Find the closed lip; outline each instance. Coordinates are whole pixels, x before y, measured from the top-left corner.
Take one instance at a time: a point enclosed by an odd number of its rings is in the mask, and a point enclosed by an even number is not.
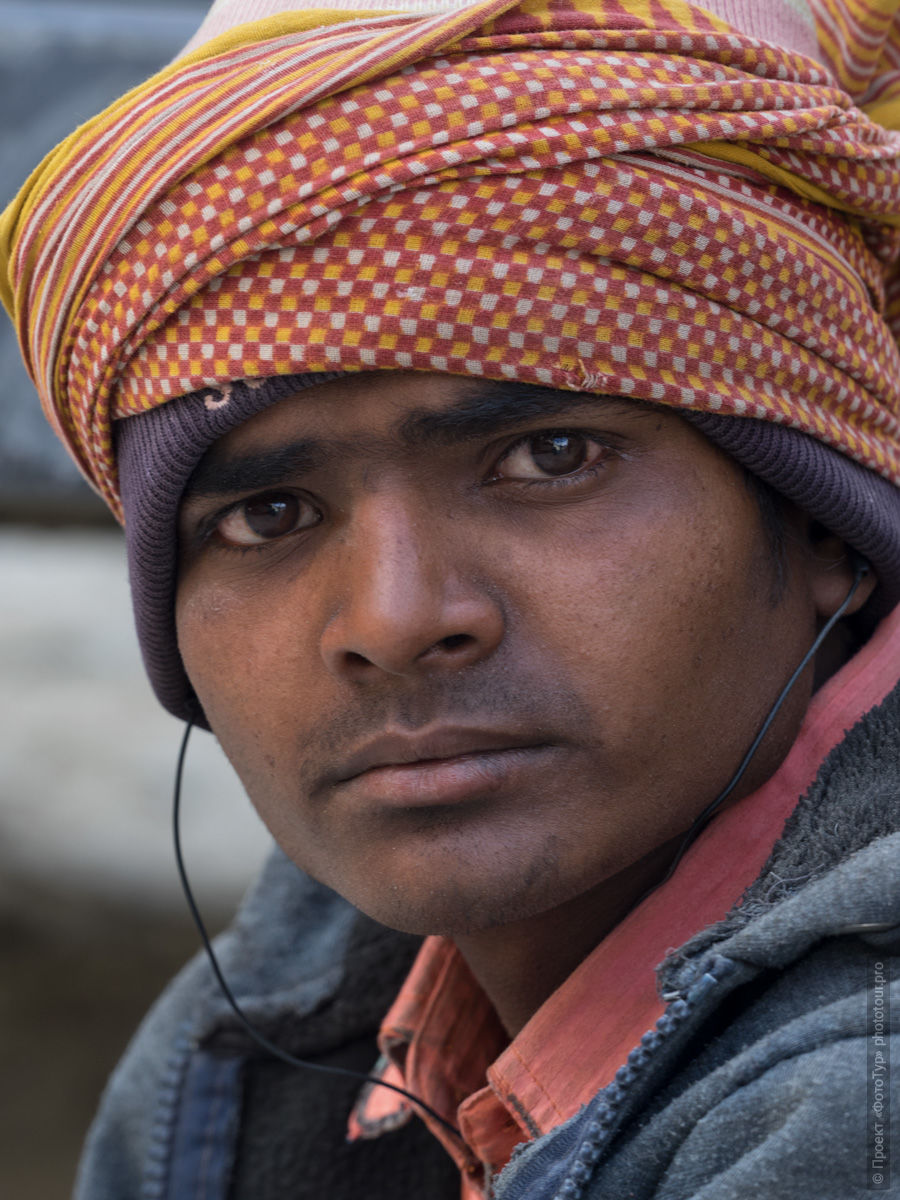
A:
[[[455,726],[427,727],[411,733],[397,731],[385,733],[370,741],[343,760],[333,772],[336,783],[345,783],[373,769],[453,759],[471,755],[527,748],[537,748],[547,745],[547,739],[539,734],[519,734],[489,729]]]

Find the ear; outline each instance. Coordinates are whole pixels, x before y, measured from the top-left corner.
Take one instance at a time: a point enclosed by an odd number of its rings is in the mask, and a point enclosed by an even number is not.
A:
[[[824,620],[832,616],[844,601],[856,581],[860,581],[845,615],[849,615],[858,611],[870,597],[878,582],[876,575],[864,558],[839,537],[814,520],[810,520],[806,532],[807,545],[809,550],[808,569],[809,584],[818,615]]]

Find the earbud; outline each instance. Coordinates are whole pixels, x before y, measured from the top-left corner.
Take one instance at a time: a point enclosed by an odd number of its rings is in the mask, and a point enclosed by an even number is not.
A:
[[[854,571],[854,585],[857,585],[870,574],[872,569],[870,563],[858,552],[851,548],[848,552],[848,556]]]

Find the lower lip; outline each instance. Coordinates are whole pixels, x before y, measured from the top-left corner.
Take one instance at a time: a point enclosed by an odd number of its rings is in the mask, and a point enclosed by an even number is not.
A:
[[[520,772],[532,768],[552,750],[550,746],[536,746],[474,753],[446,759],[424,760],[408,764],[395,764],[373,768],[341,784],[339,788],[358,802],[390,808],[423,807],[458,804],[514,786]]]

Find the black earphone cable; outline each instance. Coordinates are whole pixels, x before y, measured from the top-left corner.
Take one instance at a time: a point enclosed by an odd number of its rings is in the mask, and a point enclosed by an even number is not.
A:
[[[822,627],[809,649],[793,672],[776,699],[737,769],[726,786],[710,804],[697,816],[685,835],[664,876],[639,897],[631,911],[671,878],[687,851],[714,817],[724,802],[732,793],[742,778],[785,701],[795,685],[809,665],[834,627],[846,612],[862,582],[870,572],[870,565],[863,559],[857,556],[853,582],[849,591],[842,603]]]
[[[173,836],[176,865],[187,904],[215,977],[222,992],[240,1023],[254,1042],[271,1055],[294,1067],[352,1078],[394,1091],[418,1107],[462,1142],[460,1131],[425,1102],[399,1085],[347,1068],[321,1064],[299,1058],[283,1050],[255,1028],[244,1013],[225,979],[189,883],[183,858],[180,831],[180,814],[183,771],[189,737],[195,723],[191,718],[186,724],[178,756],[173,797]],[[671,878],[684,855],[739,783],[787,697],[831,631],[847,610],[870,568],[864,560],[859,560],[852,585],[844,601],[825,624],[779,694],[736,771],[724,789],[697,817],[687,832],[665,875],[637,900],[631,911]]]
[[[180,832],[181,791],[184,765],[189,738],[195,722],[191,719],[186,724],[179,751],[173,798],[173,837],[176,866],[189,911],[196,927],[211,967],[220,988],[238,1020],[252,1040],[274,1057],[292,1066],[318,1072],[354,1078],[360,1081],[387,1088],[399,1094],[420,1108],[455,1137],[462,1142],[460,1131],[419,1097],[399,1085],[348,1068],[322,1064],[299,1058],[283,1050],[258,1030],[246,1016],[225,979],[188,879],[183,857]]]

